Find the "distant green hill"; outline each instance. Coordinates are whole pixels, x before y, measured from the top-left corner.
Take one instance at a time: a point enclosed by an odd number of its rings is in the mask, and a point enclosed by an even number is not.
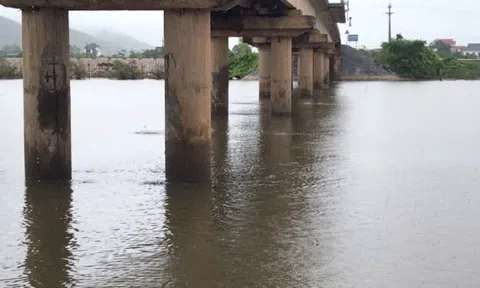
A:
[[[117,53],[121,50],[124,49],[128,51],[132,49],[137,51],[154,48],[153,46],[137,40],[132,37],[119,33],[102,30],[96,36],[76,30],[70,28],[70,45],[81,48],[85,47],[86,43],[95,43],[101,46],[102,54],[105,55],[111,55]],[[7,45],[17,44],[17,45],[21,46],[21,24],[11,19],[0,16],[0,47]]]

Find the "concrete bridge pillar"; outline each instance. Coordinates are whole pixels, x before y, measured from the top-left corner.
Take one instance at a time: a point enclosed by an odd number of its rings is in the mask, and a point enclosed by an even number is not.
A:
[[[294,84],[296,78],[298,82],[299,76],[299,68],[300,64],[299,55],[296,53],[292,52],[292,74],[291,85],[292,97],[294,97]],[[298,86],[298,83],[297,84]],[[297,88],[298,90],[298,87]]]
[[[68,10],[46,8],[22,10],[23,81],[24,85],[24,132],[25,176],[26,180],[71,180],[71,140],[69,54],[69,25]]]
[[[271,42],[271,84],[270,94],[271,104],[271,110],[272,114],[291,114],[291,102],[292,92],[291,88],[292,74],[292,39],[289,37],[272,37]]]
[[[337,74],[336,67],[336,57],[331,57],[330,60],[330,70],[329,68],[330,74],[330,82],[334,82],[336,79],[336,72]]]
[[[263,98],[270,99],[270,80],[271,82],[270,75],[270,46],[265,45],[259,47],[259,96],[262,100]]]
[[[211,109],[212,103],[211,98],[212,82],[210,11],[201,9],[173,9],[164,11],[165,43],[165,66],[166,70],[165,93],[165,127],[166,177],[168,181],[197,182],[210,180],[211,172],[210,166],[211,126]]]
[[[212,37],[211,47],[212,67],[212,116],[224,116],[228,115],[229,83],[229,75],[228,56],[229,52],[228,43],[228,37]]]
[[[334,71],[335,75],[334,79],[336,80],[340,80],[341,70],[341,57],[337,56],[335,59]]]
[[[329,87],[330,77],[330,60],[329,56],[325,54],[324,59],[324,88],[328,88]]]
[[[303,97],[313,97],[313,48],[302,48],[300,55],[300,62],[299,81],[300,95]]]
[[[319,51],[315,51],[313,57],[313,85],[314,89],[323,89],[324,85],[324,58],[325,56],[323,52]]]

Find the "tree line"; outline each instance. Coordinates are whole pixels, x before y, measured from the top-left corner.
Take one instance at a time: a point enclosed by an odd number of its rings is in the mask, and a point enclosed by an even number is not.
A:
[[[233,47],[229,52],[229,69],[230,79],[241,79],[257,69],[259,58],[258,53],[253,51],[251,46],[241,42]],[[163,79],[164,75],[164,71],[159,71],[151,75],[146,75],[137,67],[133,64],[129,64],[118,61],[114,61],[108,69],[111,73],[107,76],[110,78],[123,80],[124,79],[141,79],[147,77],[154,77],[154,79]],[[7,53],[0,54],[0,79],[14,79],[22,77],[21,71],[16,67],[4,58],[15,53],[21,57],[21,48],[15,45],[11,45],[4,49]],[[162,58],[164,55],[164,47],[156,47],[155,49],[145,50],[141,52],[131,51],[127,53],[126,50],[122,50],[109,58],[127,59],[125,58]],[[96,49],[90,49],[88,53],[75,46],[70,46],[70,54],[71,58],[97,58]],[[71,70],[72,74],[72,79],[83,79],[87,77],[86,67],[81,64],[72,62]]]
[[[75,45],[70,45],[70,57],[79,59],[86,58],[95,58],[99,57],[116,58],[120,58],[124,59],[129,58],[153,58],[155,59],[164,57],[164,46],[156,47],[153,49],[149,49],[141,51],[137,51],[133,50],[127,51],[125,48],[116,53],[112,55],[98,55],[97,49],[82,49]],[[94,45],[100,47],[94,43],[89,43],[86,47]]]

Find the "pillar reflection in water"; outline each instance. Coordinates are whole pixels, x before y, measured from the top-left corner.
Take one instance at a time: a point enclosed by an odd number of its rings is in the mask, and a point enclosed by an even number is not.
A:
[[[218,255],[214,250],[217,235],[214,232],[212,216],[212,200],[211,185],[207,184],[198,184],[168,183],[166,186],[166,202],[165,206],[166,220],[166,238],[168,249],[168,261],[169,279],[166,287],[215,287],[216,275],[216,270],[215,259]]]
[[[228,139],[229,141],[228,132],[228,118],[223,117],[219,117],[212,120],[212,179],[213,179],[212,183],[219,183],[225,180],[228,168],[227,158],[228,152]]]
[[[72,218],[71,209],[72,193],[70,182],[44,182],[40,183],[34,182],[28,182],[26,187],[25,196],[25,205],[23,213],[24,217],[25,235],[25,242],[27,246],[27,252],[24,266],[24,270],[29,282],[32,287],[70,287],[74,285],[74,280],[71,274],[73,267],[73,258],[72,251],[75,245],[75,241],[71,226]]]
[[[225,191],[226,187],[228,186],[230,170],[230,164],[228,161],[228,143],[229,139],[228,134],[228,118],[217,118],[212,121],[212,127],[213,131],[212,140],[212,199],[213,203],[212,206],[214,217],[214,221],[217,222],[221,219],[226,216],[227,212],[224,205],[229,202],[229,195]]]
[[[294,161],[292,151],[292,118],[289,114],[288,116],[282,116],[270,117],[268,125],[268,138],[267,143],[268,147],[265,155],[267,155],[272,173],[282,177],[287,177],[287,174],[283,173],[285,170],[289,170],[290,163]]]

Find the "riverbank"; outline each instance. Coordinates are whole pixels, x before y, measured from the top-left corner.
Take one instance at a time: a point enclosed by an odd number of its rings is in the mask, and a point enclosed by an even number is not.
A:
[[[403,78],[397,75],[344,75],[340,76],[340,81],[347,81],[351,82],[358,81],[409,81],[409,79]]]
[[[120,65],[114,65],[117,63],[121,63],[123,68],[130,68],[130,70],[135,70],[145,78],[164,79],[164,58],[144,58],[140,59],[134,58],[94,58],[96,59],[86,58],[79,59],[75,58],[70,58],[70,65],[71,77],[75,79],[92,78],[110,78],[114,69]],[[22,79],[22,68],[23,58],[6,58],[4,59],[0,59],[4,64],[0,63],[0,79]]]

